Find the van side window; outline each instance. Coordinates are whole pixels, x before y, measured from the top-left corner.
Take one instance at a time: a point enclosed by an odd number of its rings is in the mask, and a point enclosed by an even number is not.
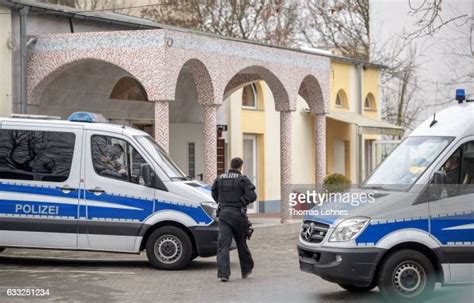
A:
[[[129,150],[131,166],[131,183],[142,184],[144,180],[140,180],[140,170],[142,166],[143,165],[147,165],[147,163],[139,153],[130,145],[129,146]]]
[[[461,193],[464,194],[474,193],[474,141],[468,143],[463,146],[462,155],[462,159],[461,184],[463,185],[461,188]]]
[[[140,177],[140,169],[143,164],[147,164],[143,158],[127,141],[113,137],[98,135],[94,135],[91,139],[92,158],[94,169],[98,175],[109,178],[130,182],[138,184],[142,184]]]
[[[465,144],[458,149],[447,161],[440,170],[445,173],[448,187],[447,190],[448,197],[468,194],[474,192],[474,141]]]
[[[64,132],[36,131],[0,129],[0,179],[31,180],[49,182],[63,182],[67,180],[69,176],[71,168],[74,151],[75,141],[75,134]]]

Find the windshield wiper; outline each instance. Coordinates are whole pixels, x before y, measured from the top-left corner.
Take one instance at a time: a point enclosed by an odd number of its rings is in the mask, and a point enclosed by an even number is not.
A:
[[[175,181],[187,181],[188,179],[184,177],[183,177],[173,176],[175,177],[170,177],[170,180]]]
[[[360,187],[364,189],[368,189],[381,190],[385,191],[389,190],[381,186],[362,186],[364,187]]]

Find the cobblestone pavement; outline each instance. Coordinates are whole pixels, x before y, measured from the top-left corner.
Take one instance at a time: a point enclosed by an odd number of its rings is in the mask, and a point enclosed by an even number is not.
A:
[[[249,243],[257,266],[251,279],[241,280],[236,251],[232,252],[232,274],[230,283],[217,282],[215,258],[197,258],[188,269],[183,271],[158,271],[148,265],[145,254],[138,255],[110,254],[99,253],[9,249],[0,255],[0,302],[30,302],[34,301],[63,302],[111,302],[115,301],[138,302],[298,302],[381,302],[382,298],[377,290],[364,294],[354,294],[343,291],[337,285],[326,282],[315,276],[300,272],[298,266],[296,247],[297,239],[295,235],[280,235],[271,237],[257,236]],[[472,302],[474,297],[473,287],[457,288],[444,288],[438,291],[433,302]],[[6,293],[8,288],[36,288],[49,289],[51,295],[41,298],[19,298],[7,297]]]

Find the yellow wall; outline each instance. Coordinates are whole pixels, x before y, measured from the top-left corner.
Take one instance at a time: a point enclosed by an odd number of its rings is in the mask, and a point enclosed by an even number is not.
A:
[[[11,97],[12,89],[12,81],[11,77],[12,73],[12,54],[11,50],[8,46],[9,41],[11,33],[11,19],[10,10],[4,7],[0,7],[0,75],[0,117],[10,116],[12,108],[12,101]]]
[[[257,153],[257,188],[260,189],[265,188],[265,172],[264,168],[265,150],[264,138],[265,128],[265,111],[258,109],[241,109],[241,123],[242,139],[245,134],[249,134],[256,135]],[[265,200],[265,191],[259,189],[258,194],[258,200],[261,201]]]
[[[380,72],[378,69],[370,68],[366,68],[363,73],[362,98],[362,111],[363,115],[372,119],[379,120],[381,119],[380,92]],[[365,97],[370,93],[373,95],[375,103],[375,109],[364,109]],[[362,137],[363,143],[366,140],[376,140],[380,139],[380,135],[367,134]],[[363,180],[367,177],[365,172],[367,163],[363,160],[362,174]],[[365,145],[364,143],[362,148],[363,152],[363,157],[365,157]]]
[[[256,134],[263,134],[265,131],[265,111],[261,110],[241,109],[241,130],[243,133]]]
[[[292,183],[301,185],[306,184],[314,184],[315,180],[315,144],[313,116],[305,110],[309,107],[303,98],[299,97],[297,99],[297,107],[296,111],[292,113],[292,145],[291,149],[292,157]]]
[[[327,140],[326,144],[327,152],[327,173],[330,174],[334,173],[333,169],[336,159],[334,159],[334,144],[336,140],[346,141],[345,160],[344,158],[345,166],[345,176],[351,179],[351,173],[352,165],[350,156],[351,154],[351,147],[355,143],[351,142],[352,138],[352,128],[350,124],[334,120],[327,118]]]
[[[262,161],[265,178],[265,187],[264,189],[266,201],[273,200],[280,200],[280,114],[276,111],[273,96],[270,89],[266,84],[261,82],[262,91],[264,98],[265,120],[265,130],[264,143],[266,152],[264,161]]]
[[[363,115],[373,119],[380,119],[380,95],[379,91],[380,89],[379,85],[380,77],[380,70],[372,68],[368,68],[363,71],[362,98],[362,103]],[[372,93],[375,99],[376,106],[375,110],[365,110],[364,107],[365,97],[370,93]]]
[[[353,71],[354,67],[351,65],[332,61],[331,65],[330,86],[331,89],[330,94],[330,111],[350,110],[348,111],[354,110],[354,101],[356,97],[353,92]],[[347,109],[335,106],[335,102],[337,94],[341,89],[344,91],[347,97],[348,105]]]
[[[357,112],[357,70],[355,65],[343,62],[333,60],[331,63],[331,74],[330,111],[346,111]],[[327,140],[326,144],[327,156],[327,173],[330,174],[334,172],[334,142],[337,140],[346,141],[345,160],[345,175],[352,180],[355,180],[356,174],[356,156],[355,158],[356,147],[355,138],[356,140],[355,129],[351,124],[336,121],[331,119],[327,119]],[[348,109],[337,107],[335,104],[337,93],[342,89],[347,97]]]

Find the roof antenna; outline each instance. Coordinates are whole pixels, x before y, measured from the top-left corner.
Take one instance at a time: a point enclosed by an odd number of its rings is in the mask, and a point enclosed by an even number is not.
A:
[[[438,80],[436,83],[436,92],[435,97],[434,112],[433,119],[431,123],[430,124],[430,128],[434,126],[434,125],[438,123],[438,121],[436,119],[436,107],[437,103],[438,87]]]

